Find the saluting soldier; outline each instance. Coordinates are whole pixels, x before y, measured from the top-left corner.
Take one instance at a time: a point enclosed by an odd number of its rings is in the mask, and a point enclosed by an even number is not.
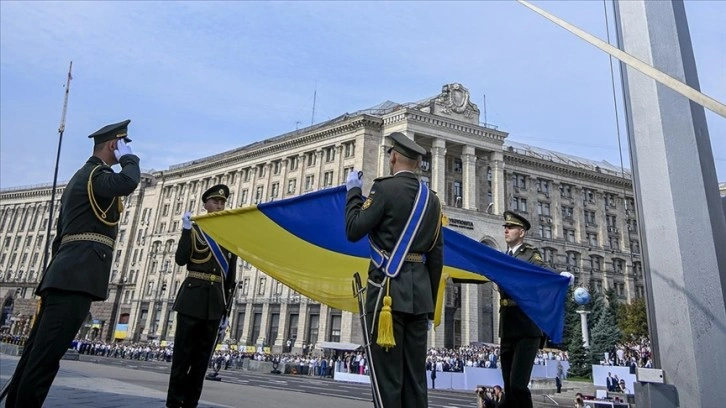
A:
[[[501,340],[500,358],[504,385],[504,403],[499,407],[520,408],[532,407],[531,393],[528,386],[537,351],[544,345],[545,336],[542,330],[519,308],[514,300],[504,291],[500,289],[500,311],[499,332]],[[524,241],[531,224],[526,218],[512,211],[504,211],[504,235],[507,246],[507,254],[527,262],[546,268],[547,266],[537,248]],[[562,272],[561,275],[566,276],[572,280],[574,276],[567,272]]]
[[[133,154],[128,144],[131,140],[127,136],[130,119],[102,128],[88,137],[94,139],[93,154],[68,182],[62,195],[56,235],[52,244],[52,258],[35,293],[41,298],[41,307],[9,386],[6,407],[41,407],[59,369],[59,362],[68,348],[88,315],[92,301],[102,301],[107,298],[109,277],[120,216],[123,212],[122,197],[131,194],[138,186],[140,179],[139,157]],[[116,174],[110,166],[120,163],[122,170]]]
[[[178,265],[187,266],[187,276],[180,288],[173,308],[177,313],[177,320],[171,371],[166,404],[167,407],[196,407],[201,396],[205,374],[216,338],[227,328],[226,310],[236,283],[236,272],[237,256],[217,244],[191,221],[191,212],[186,212],[182,218],[182,232],[175,255],[175,260]],[[202,196],[203,205],[208,214],[224,210],[230,189],[225,185],[219,184],[208,189]]]
[[[351,171],[347,180],[346,231],[348,240],[357,241],[368,235],[372,254],[368,274],[365,310],[371,333],[366,334],[374,339],[378,336],[378,343],[371,346],[370,363],[375,373],[372,379],[374,393],[378,392],[384,408],[427,407],[426,355],[427,333],[430,323],[433,319],[438,288],[443,266],[443,249],[441,205],[438,198],[414,173],[420,164],[425,149],[400,132],[390,134],[393,147],[388,150],[391,176],[376,179],[366,200],[362,198],[361,181],[357,172]],[[381,341],[383,333],[378,326],[389,311],[386,320],[392,318],[394,346],[389,342]]]

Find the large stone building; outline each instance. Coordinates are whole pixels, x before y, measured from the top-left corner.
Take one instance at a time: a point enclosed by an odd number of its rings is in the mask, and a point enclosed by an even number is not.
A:
[[[126,210],[121,221],[107,301],[93,304],[91,313],[79,336],[109,341],[117,337],[129,341],[173,341],[175,314],[170,309],[186,271],[175,264],[174,255],[183,211],[201,212],[200,194],[215,183],[227,183],[232,191],[227,207],[235,208],[294,196],[343,183],[350,169],[364,169],[364,192],[370,188],[373,177],[388,174],[387,134],[400,130],[430,151],[422,163],[421,176],[440,197],[451,228],[497,249],[504,248],[501,213],[507,209],[521,212],[533,222],[530,241],[542,248],[544,258],[554,269],[573,271],[579,283],[592,285],[597,291],[612,287],[624,302],[645,295],[630,175],[605,162],[597,162],[507,141],[507,133],[480,122],[479,108],[471,102],[468,90],[457,83],[445,85],[439,95],[414,103],[400,104],[388,101],[370,108],[226,152],[145,174],[139,188],[125,200]],[[322,342],[361,342],[359,319],[350,313],[335,310],[299,295],[240,259],[238,267],[239,286],[233,310],[230,337],[250,346],[263,342],[277,352],[291,338],[297,351],[304,345]],[[39,280],[48,221],[49,185],[0,190],[0,299],[3,303],[2,326],[14,333],[27,332],[36,304],[32,293]],[[448,284],[446,291],[443,325],[430,333],[429,345],[450,347],[475,342],[497,342],[497,293],[491,285]]]

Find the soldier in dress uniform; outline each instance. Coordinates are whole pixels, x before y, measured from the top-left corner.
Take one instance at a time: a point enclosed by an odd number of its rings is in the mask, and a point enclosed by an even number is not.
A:
[[[352,170],[347,180],[346,231],[349,241],[357,241],[368,235],[373,255],[369,268],[365,312],[374,341],[378,335],[378,324],[384,303],[390,302],[395,346],[391,348],[372,343],[370,361],[375,373],[374,391],[380,392],[383,408],[427,407],[426,351],[427,331],[433,318],[443,263],[442,210],[438,197],[423,184],[415,173],[426,151],[404,134],[397,132],[389,135],[394,147],[389,148],[391,176],[376,178],[367,199],[363,200],[361,188],[362,184],[358,172]],[[397,273],[391,266],[397,263],[401,266]]]
[[[545,336],[542,330],[521,310],[510,296],[500,288],[500,309],[499,332],[501,340],[500,358],[504,385],[504,403],[499,407],[518,408],[532,408],[531,394],[528,386],[537,351],[544,345]],[[507,245],[507,254],[527,262],[546,268],[546,264],[537,248],[523,241],[531,226],[530,222],[524,217],[512,211],[504,211],[504,234]],[[562,272],[561,275],[573,278],[568,272]]]
[[[102,301],[107,298],[109,277],[120,217],[123,212],[122,197],[131,194],[138,186],[140,179],[139,157],[133,154],[127,143],[132,141],[126,136],[130,119],[101,128],[89,136],[94,142],[93,154],[69,181],[62,194],[56,235],[52,243],[52,258],[35,293],[41,298],[41,307],[9,386],[6,407],[20,407],[25,408],[42,406],[59,368],[59,362],[68,348],[88,315],[92,301]],[[110,166],[120,163],[122,170],[116,174]]]
[[[226,310],[236,283],[236,272],[237,256],[217,244],[202,232],[191,220],[191,212],[186,212],[182,218],[182,232],[175,255],[175,260],[178,265],[187,265],[187,276],[180,288],[173,308],[177,313],[177,320],[171,371],[166,404],[167,407],[196,407],[202,392],[204,377],[217,336],[227,328]],[[230,189],[225,185],[219,184],[208,189],[202,196],[203,205],[207,212],[211,213],[224,210]]]

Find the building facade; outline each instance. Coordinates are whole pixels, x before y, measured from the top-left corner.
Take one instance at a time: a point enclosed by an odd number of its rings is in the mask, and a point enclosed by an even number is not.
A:
[[[506,140],[508,133],[479,122],[479,110],[463,85],[455,83],[444,86],[440,94],[415,103],[400,104],[388,101],[373,107],[233,150],[146,174],[140,186],[125,202],[127,208],[120,223],[107,302],[95,302],[88,319],[78,336],[108,341],[173,341],[176,317],[171,308],[186,271],[174,263],[174,253],[181,228],[181,216],[185,211],[202,212],[201,193],[218,182],[230,185],[229,209],[290,197],[343,184],[352,168],[364,170],[364,193],[370,189],[373,178],[388,174],[387,135],[399,130],[431,152],[423,159],[420,176],[439,196],[452,229],[502,251],[504,247],[501,214],[507,209],[519,212],[532,220],[529,241],[542,249],[543,256],[553,269],[573,271],[579,284],[592,285],[597,291],[613,288],[624,303],[645,295],[637,226],[630,174],[604,162],[596,162]],[[232,314],[230,339],[242,345],[267,345],[275,352],[281,352],[289,339],[295,351],[320,342],[362,342],[357,315],[330,308],[304,297],[240,259],[238,267],[239,284]],[[51,187],[36,186],[0,190],[0,298],[4,307],[0,326],[13,333],[27,333],[37,302],[33,295],[42,269]],[[430,332],[430,347],[451,347],[478,342],[497,342],[498,293],[492,284],[447,284],[442,325]]]

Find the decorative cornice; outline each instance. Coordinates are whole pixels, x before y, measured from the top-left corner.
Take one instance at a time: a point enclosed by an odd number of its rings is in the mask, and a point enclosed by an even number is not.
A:
[[[384,125],[392,125],[406,120],[421,123],[428,127],[437,128],[443,128],[462,135],[471,136],[482,139],[489,139],[503,142],[508,134],[503,132],[480,126],[476,126],[463,122],[424,112],[415,109],[404,108],[384,117],[383,122]]]
[[[539,168],[543,168],[549,171],[560,173],[572,177],[592,180],[607,184],[612,184],[632,190],[632,184],[630,179],[617,176],[604,174],[567,165],[557,163],[541,159],[534,158],[514,153],[504,152],[504,159],[505,163],[512,163],[524,166]]]
[[[204,159],[170,167],[167,171],[157,171],[154,175],[166,177],[172,176],[177,177],[182,177],[186,174],[204,172],[217,168],[225,167],[231,164],[275,154],[279,152],[287,152],[295,148],[307,145],[323,140],[354,131],[361,128],[381,129],[384,121],[380,118],[364,114],[347,119],[343,122],[334,126],[326,127],[309,133],[291,136],[278,141],[270,139],[247,146],[242,148],[212,156]]]

